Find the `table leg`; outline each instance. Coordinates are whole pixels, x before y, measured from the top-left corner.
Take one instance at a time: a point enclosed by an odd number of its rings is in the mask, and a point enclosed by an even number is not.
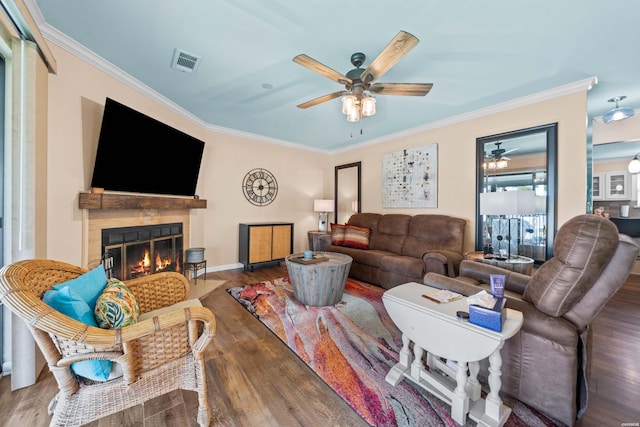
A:
[[[481,396],[481,386],[477,378],[479,370],[479,362],[475,361],[476,362],[469,362],[469,377],[467,381],[466,390],[469,396],[472,401],[477,401]]]
[[[393,366],[386,376],[385,379],[386,382],[394,386],[400,383],[404,378],[404,373],[408,371],[410,366],[412,362],[412,355],[409,349],[410,342],[410,338],[403,333],[402,338],[403,346],[400,352],[399,357],[399,362]]]
[[[413,362],[411,366],[411,375],[415,380],[419,382],[420,378],[420,373],[422,372],[423,368],[422,362],[422,358],[424,354],[424,349],[420,347],[414,342],[414,358]]]
[[[485,416],[496,423],[499,426],[503,424],[510,414],[511,409],[503,405],[499,393],[502,385],[501,376],[501,372],[502,360],[500,351],[504,344],[503,341],[498,348],[489,356],[489,375],[488,380],[490,388],[490,391],[486,398],[485,407]]]
[[[456,387],[452,396],[451,411],[452,418],[459,424],[464,425],[466,421],[466,416],[469,410],[469,399],[465,389],[467,381],[467,363],[465,362],[457,361],[456,382]]]

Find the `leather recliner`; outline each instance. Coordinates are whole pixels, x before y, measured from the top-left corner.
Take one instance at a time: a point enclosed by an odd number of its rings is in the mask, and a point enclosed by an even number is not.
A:
[[[619,233],[615,225],[607,219],[594,215],[579,215],[566,222],[559,230],[554,241],[554,257],[542,264],[531,277],[476,261],[466,260],[461,263],[459,277],[453,278],[428,273],[423,280],[426,285],[455,291],[468,296],[488,287],[491,274],[502,274],[506,276],[507,307],[523,312],[524,321],[520,332],[506,341],[502,351],[502,391],[567,425],[574,425],[586,409],[588,401],[588,379],[591,349],[589,324],[625,281],[634,265],[639,248],[633,239]]]

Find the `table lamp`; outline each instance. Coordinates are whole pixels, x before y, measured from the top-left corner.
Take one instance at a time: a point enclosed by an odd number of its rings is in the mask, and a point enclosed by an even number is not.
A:
[[[314,201],[314,211],[319,213],[318,231],[328,232],[328,212],[334,212],[334,200],[326,199],[319,199]]]
[[[483,193],[480,194],[480,215],[494,215],[502,217],[511,216],[534,215],[536,211],[535,193],[532,191],[517,190],[505,191]],[[508,258],[511,258],[512,253],[511,248],[511,219],[506,218],[498,219],[498,227],[495,228],[501,229],[502,223],[506,221],[507,228],[506,233],[501,233],[496,237],[499,242],[503,239],[507,241],[508,251]],[[513,252],[517,256],[517,244],[516,248]],[[492,228],[492,233],[496,234]],[[516,223],[519,220],[515,219]]]

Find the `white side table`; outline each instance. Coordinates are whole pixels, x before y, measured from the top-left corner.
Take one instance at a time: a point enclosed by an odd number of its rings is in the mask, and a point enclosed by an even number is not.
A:
[[[398,363],[392,367],[386,378],[387,383],[396,385],[405,378],[413,381],[441,399],[451,404],[452,418],[461,425],[465,424],[467,415],[480,425],[494,427],[503,426],[512,410],[502,403],[499,393],[501,386],[501,368],[502,362],[500,351],[506,340],[516,334],[522,326],[523,317],[521,312],[509,309],[501,332],[497,332],[457,319],[456,311],[468,311],[466,298],[442,304],[423,298],[423,294],[436,293],[438,289],[413,282],[392,288],[383,294],[383,303],[391,318],[402,332],[403,346]],[[490,392],[485,399],[481,399],[481,389],[477,377],[479,370],[479,361],[489,357],[489,378]],[[457,362],[457,368],[453,369],[441,361],[440,357]],[[422,358],[426,351],[428,369],[424,368]],[[413,355],[409,349],[413,342]],[[435,371],[447,374],[448,378]]]

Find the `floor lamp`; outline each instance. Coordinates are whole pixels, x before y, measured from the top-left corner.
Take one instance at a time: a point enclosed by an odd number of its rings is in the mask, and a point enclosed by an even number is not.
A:
[[[533,215],[536,211],[535,206],[535,193],[530,190],[513,190],[511,191],[504,191],[484,193],[480,193],[480,214],[487,216],[493,215],[499,217],[498,227],[492,227],[492,234],[496,234],[496,229],[502,229],[506,224],[506,233],[497,235],[496,237],[498,241],[507,240],[507,258],[511,258],[512,254],[511,248],[512,244],[512,228],[516,230],[518,226],[519,218],[505,218],[509,216]],[[516,221],[516,225],[512,227],[512,219]],[[514,254],[515,257],[518,254],[517,245]]]

